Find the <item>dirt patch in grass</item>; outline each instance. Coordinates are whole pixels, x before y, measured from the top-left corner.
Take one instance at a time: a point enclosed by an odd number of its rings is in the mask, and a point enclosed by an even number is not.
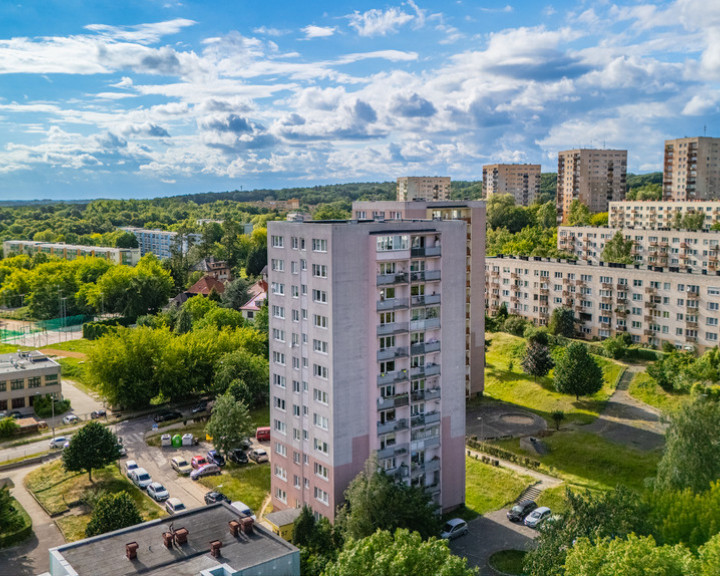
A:
[[[259,465],[251,463],[240,466],[230,463],[225,468],[222,475],[202,478],[198,481],[209,489],[219,491],[226,495],[231,501],[240,500],[258,513],[266,496],[270,493],[271,468],[269,463]]]

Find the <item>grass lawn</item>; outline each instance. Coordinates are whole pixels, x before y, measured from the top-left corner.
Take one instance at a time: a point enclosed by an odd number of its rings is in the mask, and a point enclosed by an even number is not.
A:
[[[560,431],[542,439],[549,447],[549,453],[543,456],[528,453],[520,448],[518,439],[493,442],[503,448],[525,456],[529,455],[541,462],[543,468],[581,489],[609,490],[620,483],[634,489],[643,490],[645,478],[654,477],[660,457],[660,452],[646,452],[612,443],[594,434],[575,431]]]
[[[80,339],[76,339],[45,346],[43,348],[63,350],[88,354],[92,350],[96,343],[95,341],[82,338]]]
[[[67,542],[72,542],[86,538],[85,537],[85,530],[91,519],[91,514],[82,514],[80,515],[70,515],[64,516],[55,520],[56,524],[62,533]]]
[[[526,552],[518,550],[502,550],[491,555],[488,561],[490,566],[494,569],[502,573],[521,576],[524,574],[523,569],[523,563]]]
[[[238,466],[232,463],[228,463],[222,475],[202,478],[198,482],[210,489],[219,491],[226,495],[231,501],[240,500],[251,508],[256,514],[260,511],[263,501],[270,492],[271,467],[269,463],[255,464],[251,462],[242,466]]]
[[[54,358],[62,366],[62,378],[73,381],[81,390],[90,395],[100,394],[97,386],[93,384],[87,376],[86,371],[86,361],[75,358],[61,357]]]
[[[628,391],[631,396],[666,413],[675,411],[689,398],[688,394],[666,392],[645,372],[639,372],[634,377],[630,384]]]
[[[534,482],[533,478],[521,475],[507,469],[490,465],[466,456],[466,507],[459,515],[466,520],[470,520],[482,514],[502,508],[515,500],[523,490]],[[459,516],[454,511],[452,517]]]
[[[11,504],[15,511],[9,519],[6,517],[0,525],[0,548],[10,547],[15,545],[29,537],[32,533],[32,521],[29,515],[22,506],[16,499],[11,498]]]
[[[81,503],[88,493],[102,491],[109,493],[115,493],[124,490],[131,495],[144,519],[148,520],[157,518],[164,515],[163,509],[158,506],[140,490],[133,485],[113,463],[102,469],[93,470],[93,484],[89,480],[86,472],[65,472],[61,459],[47,464],[28,474],[25,480],[25,485],[34,495],[50,515],[60,514]]]
[[[603,388],[595,395],[582,398],[578,401],[572,396],[561,394],[555,391],[552,382],[552,370],[546,378],[539,378],[536,382],[522,371],[521,360],[515,354],[525,339],[504,333],[498,332],[486,335],[492,342],[486,356],[485,383],[485,395],[491,398],[521,406],[538,414],[552,424],[550,414],[557,409],[566,413],[566,422],[590,423],[596,418],[615,389],[624,369],[623,365],[606,358],[594,357],[602,368],[605,382]],[[512,370],[508,369],[512,363]]]
[[[1,465],[13,464],[14,463],[19,462],[41,456],[44,456],[50,453],[49,449],[42,451],[7,460],[0,460]]]

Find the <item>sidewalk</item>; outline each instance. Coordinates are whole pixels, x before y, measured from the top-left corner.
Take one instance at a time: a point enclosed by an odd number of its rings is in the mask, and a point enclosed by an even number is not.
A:
[[[523,475],[530,476],[540,482],[534,486],[540,491],[558,486],[565,481],[548,475],[503,459],[498,458],[466,447],[466,453],[473,457],[477,456],[482,457],[484,456],[490,459],[499,461],[500,466]]]

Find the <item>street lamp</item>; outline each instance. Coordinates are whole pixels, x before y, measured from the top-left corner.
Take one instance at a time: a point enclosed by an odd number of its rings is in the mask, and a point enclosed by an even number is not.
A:
[[[480,421],[481,427],[481,432],[480,437],[482,442],[484,442],[485,438],[484,437],[484,421],[482,417],[480,416],[479,416],[476,418]]]

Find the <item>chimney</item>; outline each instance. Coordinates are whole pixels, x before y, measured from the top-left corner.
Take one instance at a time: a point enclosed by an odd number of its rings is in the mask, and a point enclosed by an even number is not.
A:
[[[230,532],[233,537],[238,537],[240,530],[240,523],[237,521],[233,520],[228,523]]]
[[[188,539],[188,530],[184,527],[179,529],[174,532],[176,544],[180,546],[186,544]]]
[[[137,542],[126,543],[126,556],[129,560],[133,560],[137,558],[137,550],[139,546]]]
[[[243,533],[248,535],[253,533],[253,526],[254,522],[251,517],[241,517],[240,521]]]
[[[222,542],[218,540],[215,540],[210,542],[210,552],[213,557],[218,558],[222,555],[221,554],[220,550],[222,546]]]
[[[173,547],[174,539],[174,534],[171,532],[163,532],[162,536],[164,545],[169,549]]]

